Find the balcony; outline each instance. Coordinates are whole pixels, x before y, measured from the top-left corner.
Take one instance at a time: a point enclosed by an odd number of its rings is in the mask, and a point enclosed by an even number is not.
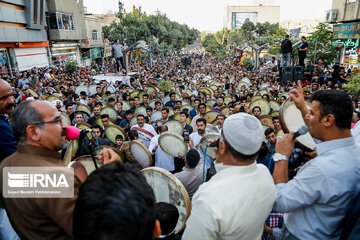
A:
[[[103,47],[103,43],[102,39],[85,39],[81,41],[81,45],[80,48],[90,48],[99,47]]]

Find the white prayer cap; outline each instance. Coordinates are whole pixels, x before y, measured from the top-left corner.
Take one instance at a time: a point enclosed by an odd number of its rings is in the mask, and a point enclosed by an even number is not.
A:
[[[224,137],[229,144],[237,151],[245,155],[250,155],[254,154],[259,151],[261,145],[264,138],[263,128],[259,120],[253,116],[245,113],[239,113],[229,116],[225,121],[223,127],[223,133]]]

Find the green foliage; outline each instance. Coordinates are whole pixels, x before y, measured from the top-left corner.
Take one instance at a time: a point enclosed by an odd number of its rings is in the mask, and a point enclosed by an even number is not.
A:
[[[195,29],[191,29],[186,25],[172,21],[164,15],[160,13],[153,15],[148,15],[139,8],[133,7],[132,13],[125,13],[121,23],[113,23],[109,26],[103,26],[104,37],[108,38],[111,41],[116,41],[116,39],[120,39],[120,43],[126,39],[126,43],[130,45],[140,40],[144,40],[149,44],[153,44],[153,36],[158,40],[158,44],[163,48],[169,48],[173,50],[179,50],[193,43],[199,36],[200,32]]]
[[[349,94],[353,96],[360,96],[360,75],[354,75],[347,81],[348,82],[341,87]]]
[[[247,69],[248,67],[252,65],[252,63],[251,59],[245,59],[243,62],[243,68]]]
[[[170,92],[170,90],[174,87],[172,83],[170,81],[162,80],[158,85],[157,87],[161,90],[165,92]]]
[[[78,64],[77,62],[72,59],[69,59],[65,65],[65,68],[67,72],[72,73],[77,70]]]
[[[309,44],[309,49],[307,52],[307,58],[309,58],[314,61],[318,59],[323,59],[324,63],[325,66],[330,64],[333,63],[335,59],[338,54],[336,47],[332,45],[332,40],[335,34],[334,33],[332,27],[328,24],[323,23],[319,23],[319,24],[316,28],[316,30],[311,36],[307,38],[307,40]],[[315,50],[315,48],[317,44],[317,48]]]
[[[284,39],[287,34],[286,29],[279,27],[274,35],[272,35],[272,37],[273,41],[270,44],[268,48],[268,53],[271,54],[276,55],[280,53],[281,53],[281,45],[277,42],[274,40],[277,39],[281,41],[284,40]],[[293,44],[295,40],[292,40]]]

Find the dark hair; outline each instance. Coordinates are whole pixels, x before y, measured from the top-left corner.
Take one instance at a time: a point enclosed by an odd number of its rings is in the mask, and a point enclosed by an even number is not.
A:
[[[159,101],[155,101],[155,106],[159,104],[161,105],[161,102]]]
[[[359,119],[360,119],[360,112],[358,111],[354,111],[354,112]]]
[[[173,110],[179,109],[180,111],[180,106],[174,106]]]
[[[335,121],[336,126],[340,128],[346,129],[350,129],[352,120],[353,112],[353,107],[352,102],[350,96],[346,93],[341,91],[333,90],[318,90],[312,94],[311,99],[312,101],[316,101],[320,102],[320,117],[319,121],[326,115],[330,114],[334,115]]]
[[[146,111],[149,111],[147,110],[152,111],[153,111],[153,108],[149,106],[147,108],[146,106]]]
[[[161,109],[161,111],[167,111],[165,112],[169,113],[169,109],[164,107],[164,108]]]
[[[135,100],[136,99],[140,99],[140,97],[139,96],[135,96],[134,99]]]
[[[155,226],[155,198],[152,189],[148,184],[144,176],[129,163],[116,162],[104,166],[94,171],[81,186],[79,192],[74,211],[73,226],[73,233],[74,239],[126,239],[139,239],[147,239],[152,240]]]
[[[124,141],[124,139],[122,135],[121,134],[117,134],[119,135],[116,135],[115,141],[116,140],[120,139]]]
[[[259,106],[255,106],[252,110],[252,112],[253,114],[255,110],[257,107],[260,111],[261,113],[261,108]]]
[[[219,117],[223,117],[225,121],[226,117],[224,114],[218,114],[216,117],[216,121],[218,118]]]
[[[258,153],[258,159],[264,159],[268,153],[268,148],[265,142],[262,142],[262,144]]]
[[[169,94],[169,98],[170,97],[176,94],[173,92]]]
[[[199,101],[201,104],[201,99],[200,98],[196,98],[194,101],[194,102]]]
[[[23,141],[26,140],[27,136],[26,130],[27,126],[34,123],[38,123],[43,121],[42,117],[38,110],[34,108],[31,104],[32,101],[23,101],[16,107],[13,113],[11,124],[12,129],[16,140],[18,143]],[[44,128],[43,124],[36,125],[42,129]]]
[[[135,138],[138,138],[138,132],[135,130],[131,130],[128,132],[128,136],[130,140],[135,140]]]
[[[168,129],[167,125],[163,124],[159,127],[159,132],[162,133],[168,131]]]
[[[200,118],[196,120],[196,124],[199,122],[203,122],[205,125],[205,127],[207,123],[205,118]]]
[[[199,109],[201,107],[199,106],[204,106],[206,110],[206,104],[204,103],[200,103],[198,106]]]
[[[109,118],[109,115],[107,114],[103,114],[99,117],[102,119],[107,118]]]
[[[187,165],[191,168],[195,168],[198,163],[200,159],[200,155],[198,151],[195,149],[190,149],[186,154],[186,159]]]
[[[108,102],[115,102],[115,99],[112,97],[111,96],[108,100]]]
[[[179,213],[177,208],[173,205],[169,203],[161,202],[159,202],[155,204],[156,219],[159,220],[162,232],[162,235],[167,235],[174,231],[175,228],[177,224],[179,217]]]
[[[275,117],[272,117],[272,121],[276,120],[280,120],[281,119],[277,116],[273,116]]]
[[[182,114],[186,116],[187,119],[189,116],[189,114],[187,112],[183,111],[181,112],[180,113],[181,116]]]
[[[274,129],[270,128],[267,128],[264,132],[265,136],[269,136],[268,135],[275,132]]]
[[[81,91],[80,94],[81,95],[86,96],[87,95],[85,91]]]
[[[101,129],[100,125],[96,124],[93,124],[91,127],[91,129],[95,129],[93,128],[97,129]]]
[[[145,117],[143,114],[139,114],[138,116],[137,114],[137,119],[140,117],[146,118]]]
[[[128,115],[132,114],[134,113],[130,110],[126,110],[125,114]]]
[[[67,104],[66,103],[65,108],[67,111],[69,107],[72,107],[72,104]]]

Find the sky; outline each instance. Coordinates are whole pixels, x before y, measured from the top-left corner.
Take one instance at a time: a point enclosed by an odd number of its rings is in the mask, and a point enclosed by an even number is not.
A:
[[[224,17],[226,13],[226,5],[248,5],[252,0],[176,0],[120,0],[124,3],[126,11],[131,11],[133,5],[142,7],[142,10],[150,14],[154,13],[158,10],[161,12],[166,14],[171,20],[193,27],[201,31],[215,32],[223,28],[224,22]],[[324,18],[326,10],[330,10],[331,8],[332,0],[262,0],[265,2],[276,2],[280,7],[280,21],[291,19],[307,19]],[[87,9],[87,13],[103,14],[111,12],[118,12],[118,0],[101,0],[101,4],[99,0],[83,0],[84,5]]]

